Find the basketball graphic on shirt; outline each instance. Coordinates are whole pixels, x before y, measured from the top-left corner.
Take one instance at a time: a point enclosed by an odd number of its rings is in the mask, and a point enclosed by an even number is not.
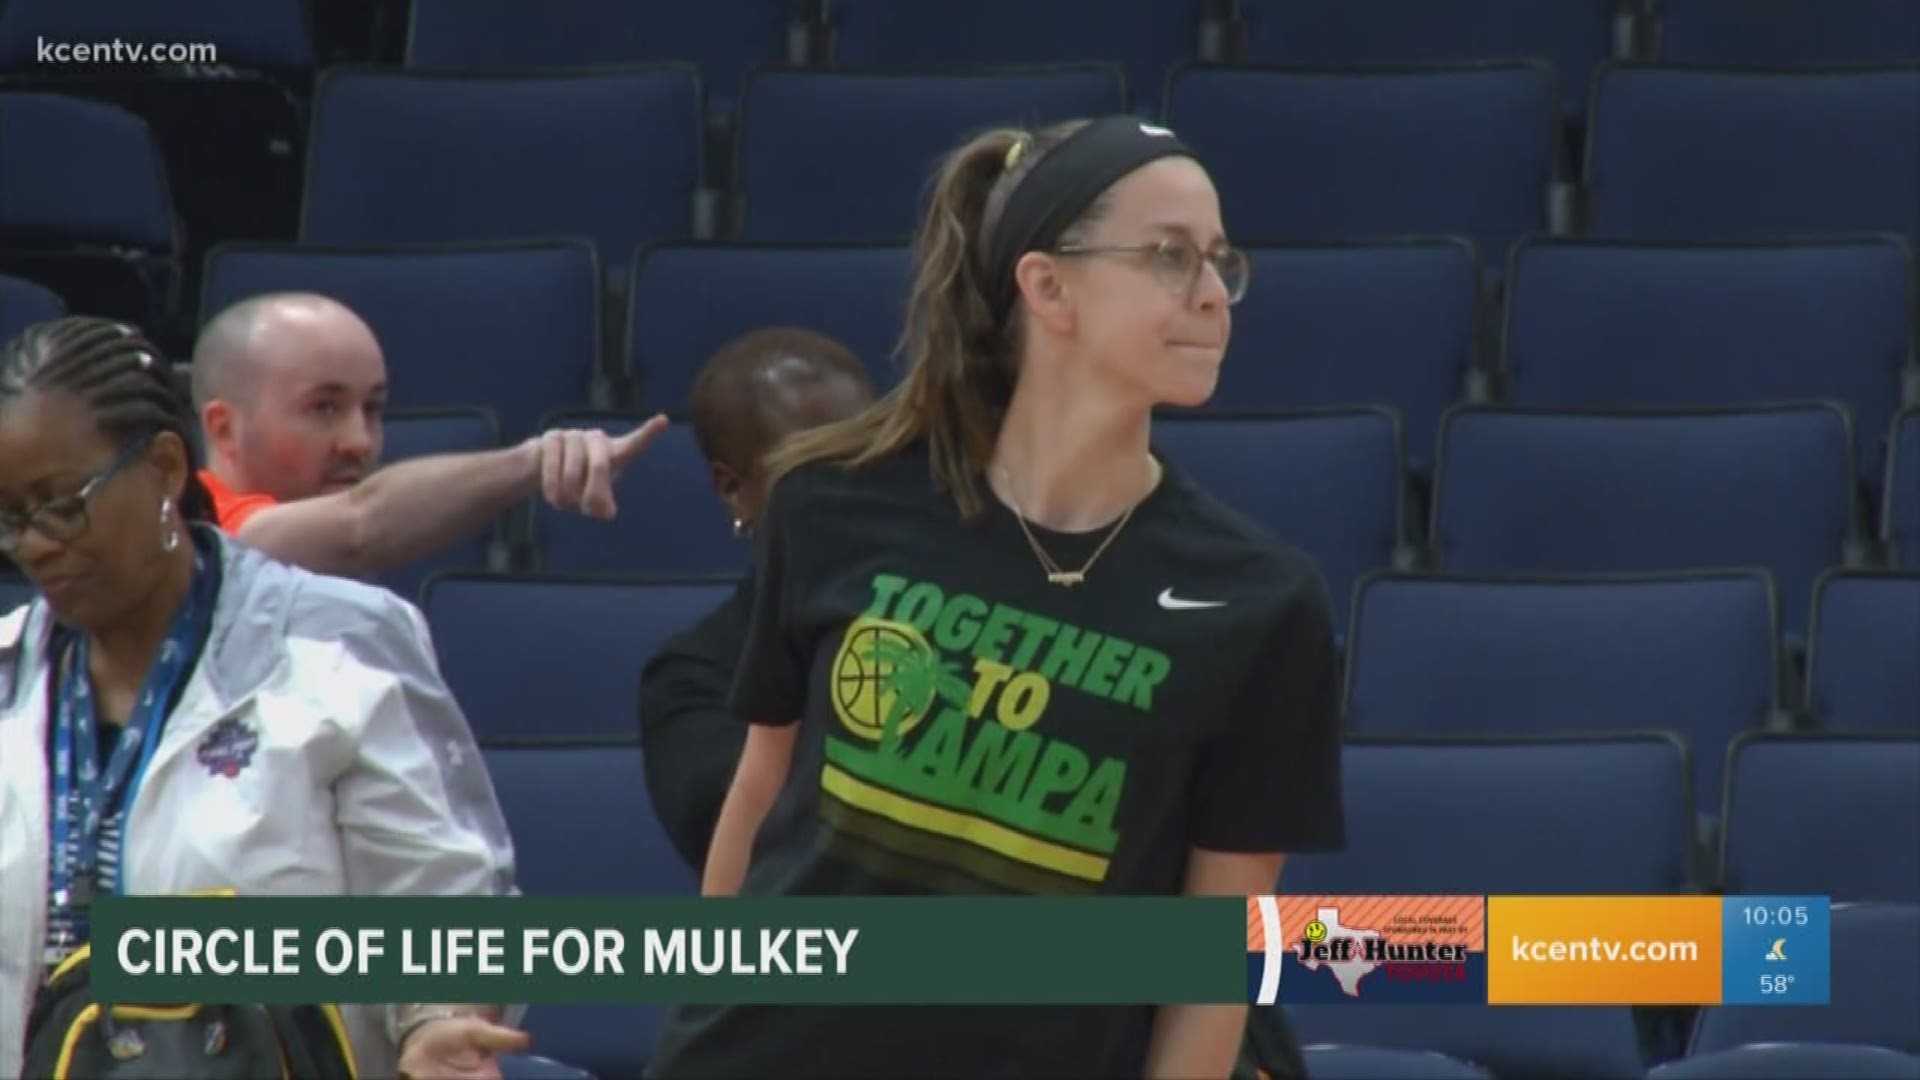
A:
[[[832,666],[832,699],[836,713],[849,732],[869,741],[880,741],[890,720],[898,724],[901,733],[911,730],[930,710],[936,698],[939,660],[921,633],[912,625],[873,618],[859,618],[848,627]]]

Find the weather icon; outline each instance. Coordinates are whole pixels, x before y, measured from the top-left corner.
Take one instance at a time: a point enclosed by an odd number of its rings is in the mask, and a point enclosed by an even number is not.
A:
[[[1770,950],[1765,959],[1770,962],[1781,962],[1789,960],[1785,953],[1786,938],[1781,938],[1774,941]]]

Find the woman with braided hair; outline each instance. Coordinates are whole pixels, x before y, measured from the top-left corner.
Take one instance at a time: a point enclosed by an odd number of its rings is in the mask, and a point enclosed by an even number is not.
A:
[[[244,896],[384,894],[483,895],[510,891],[513,860],[505,826],[465,720],[439,675],[420,613],[382,590],[289,568],[221,537],[198,479],[188,411],[163,355],[130,326],[78,316],[35,325],[0,350],[0,546],[37,586],[38,600],[0,619],[0,1077],[41,1070],[47,1032],[32,1029],[37,991],[88,941],[91,898],[105,893],[168,894],[229,890]],[[348,1007],[343,1027],[362,1075],[497,1077],[495,1054],[523,1049],[526,1040],[489,1007],[421,1006],[388,1010]]]

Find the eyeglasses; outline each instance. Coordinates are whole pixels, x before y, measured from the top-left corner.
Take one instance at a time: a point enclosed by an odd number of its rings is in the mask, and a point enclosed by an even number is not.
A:
[[[0,550],[11,556],[17,552],[21,540],[27,530],[31,529],[56,542],[68,543],[84,535],[90,527],[90,501],[107,482],[139,458],[153,440],[150,436],[130,444],[119,453],[107,467],[92,477],[74,494],[48,501],[28,514],[0,512]]]
[[[1245,252],[1233,247],[1222,247],[1206,253],[1188,240],[1164,239],[1152,243],[1107,246],[1067,245],[1055,249],[1053,254],[1066,256],[1085,255],[1132,255],[1141,257],[1145,269],[1171,291],[1190,300],[1204,266],[1211,265],[1225,287],[1230,305],[1242,300],[1250,283],[1251,267]]]

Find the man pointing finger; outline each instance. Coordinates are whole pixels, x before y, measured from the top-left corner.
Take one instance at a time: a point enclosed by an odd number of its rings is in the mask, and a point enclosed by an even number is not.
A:
[[[555,507],[605,519],[617,513],[612,489],[620,474],[668,423],[662,415],[616,438],[594,430],[555,430],[500,450],[430,456],[379,468],[388,391],[384,356],[369,326],[343,304],[316,294],[279,292],[242,301],[217,314],[196,342],[192,368],[194,400],[205,436],[209,466],[202,474],[225,532],[283,561],[315,571],[347,576],[373,576],[418,560],[461,541],[517,503],[537,493]]]

